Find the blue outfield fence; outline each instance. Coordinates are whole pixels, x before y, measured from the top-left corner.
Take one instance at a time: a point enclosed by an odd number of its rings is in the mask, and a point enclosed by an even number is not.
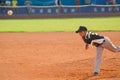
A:
[[[83,6],[34,6],[28,7],[24,6],[14,7],[3,6],[5,7],[0,6],[0,16],[7,15],[7,13],[10,9],[11,10],[13,11],[13,15],[29,15],[27,14],[36,15],[40,15],[51,14],[55,15],[62,14],[88,14],[97,13],[95,14],[100,13],[120,13],[120,5],[113,5],[115,6],[111,5],[85,5]]]
[[[112,4],[108,2],[111,2],[108,0],[59,0],[62,6],[63,5],[73,5],[74,6],[78,4],[81,5],[92,4],[101,5]],[[31,4],[31,5],[36,6],[52,6],[56,5],[57,0],[30,0]],[[24,6],[26,1],[28,0],[17,0],[17,5],[20,6]],[[116,4],[120,4],[120,0],[116,0]],[[0,0],[0,4],[2,1],[5,3],[7,0]],[[11,2],[14,0],[8,0],[11,1]]]

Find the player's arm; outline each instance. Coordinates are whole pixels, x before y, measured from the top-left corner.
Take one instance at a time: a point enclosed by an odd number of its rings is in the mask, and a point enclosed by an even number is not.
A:
[[[86,51],[89,47],[89,44],[86,44],[85,47]]]

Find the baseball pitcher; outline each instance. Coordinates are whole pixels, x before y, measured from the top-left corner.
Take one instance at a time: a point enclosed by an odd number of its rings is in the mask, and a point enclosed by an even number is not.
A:
[[[89,45],[91,44],[96,47],[96,55],[94,69],[94,76],[98,75],[98,74],[100,70],[100,66],[102,58],[102,55],[104,48],[109,50],[113,52],[120,52],[120,46],[115,46],[108,37],[99,35],[96,33],[95,33],[88,31],[86,27],[84,26],[80,26],[78,30],[75,32],[77,33],[81,36],[83,40],[86,44],[85,48],[88,49]]]

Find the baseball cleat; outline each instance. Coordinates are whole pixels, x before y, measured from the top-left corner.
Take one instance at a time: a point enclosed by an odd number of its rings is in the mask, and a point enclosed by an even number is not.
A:
[[[98,72],[94,72],[94,76],[97,76],[98,74]]]

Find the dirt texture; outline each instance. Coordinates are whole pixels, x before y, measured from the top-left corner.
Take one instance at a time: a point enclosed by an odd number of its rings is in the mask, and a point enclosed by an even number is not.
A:
[[[79,35],[74,33],[75,32],[49,32],[45,33],[0,33],[0,80],[120,80],[120,53],[114,53],[107,50],[104,50],[101,67],[101,70],[98,76],[93,76],[93,72],[95,55],[96,48],[92,46],[87,50],[84,49],[85,45],[85,43],[84,43]],[[109,37],[115,45],[120,45],[120,32],[99,32],[99,34],[104,35]]]

